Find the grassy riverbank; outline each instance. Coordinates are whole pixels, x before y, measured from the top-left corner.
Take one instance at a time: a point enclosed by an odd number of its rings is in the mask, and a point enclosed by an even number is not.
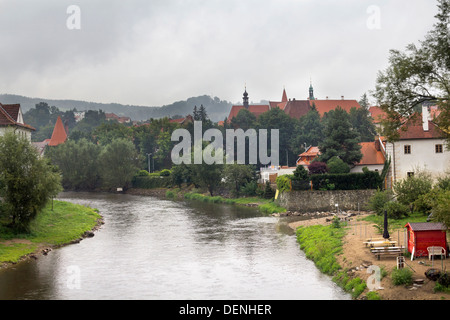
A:
[[[53,201],[53,210],[51,201],[30,225],[30,232],[26,234],[15,234],[5,227],[0,225],[0,264],[9,263],[16,263],[26,256],[37,252],[46,248],[52,248],[64,245],[80,239],[86,231],[89,231],[95,228],[101,218],[97,210],[66,202],[57,201]]]
[[[305,253],[307,258],[313,261],[318,269],[325,274],[332,276],[334,281],[355,299],[366,289],[366,283],[359,277],[352,278],[348,277],[347,272],[338,264],[337,256],[343,255],[343,240],[346,234],[346,229],[338,223],[334,224],[326,225],[301,226],[296,230],[297,240],[301,248]],[[373,299],[379,298],[374,295]]]
[[[262,213],[268,214],[286,212],[286,209],[278,205],[271,200],[258,197],[232,198],[226,198],[219,196],[211,196],[194,192],[183,192],[179,189],[175,189],[171,190],[166,190],[166,198],[182,198],[190,200],[195,200],[205,202],[218,203],[234,205],[239,205],[257,207]]]

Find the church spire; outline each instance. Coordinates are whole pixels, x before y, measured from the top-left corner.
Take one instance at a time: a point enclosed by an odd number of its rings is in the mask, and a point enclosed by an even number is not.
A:
[[[248,98],[248,94],[246,90],[246,85],[245,87],[245,91],[243,95],[243,104],[246,109],[250,108],[249,107]]]
[[[281,102],[287,102],[288,100],[287,95],[284,87],[283,90],[282,98]]]
[[[312,81],[310,80],[309,95],[309,100],[315,100],[314,94],[314,90],[312,85]]]

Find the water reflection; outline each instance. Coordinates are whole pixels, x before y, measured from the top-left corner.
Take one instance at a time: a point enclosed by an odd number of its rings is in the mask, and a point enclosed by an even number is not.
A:
[[[19,264],[12,269],[0,272],[0,299],[271,299],[349,299],[348,295],[344,293],[327,277],[322,275],[299,249],[292,231],[278,218],[263,216],[255,209],[228,205],[221,205],[198,202],[182,202],[162,200],[156,198],[124,195],[75,193],[64,193],[60,197],[65,200],[98,208],[104,217],[106,223],[96,234],[94,238],[84,240],[80,243],[55,250],[37,260]]]

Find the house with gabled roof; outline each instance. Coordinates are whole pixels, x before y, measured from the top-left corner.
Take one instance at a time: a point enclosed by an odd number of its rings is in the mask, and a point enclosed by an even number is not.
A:
[[[412,176],[416,172],[420,170],[426,170],[435,179],[445,173],[450,171],[450,151],[447,147],[443,132],[431,118],[429,107],[424,106],[421,113],[415,113],[405,121],[398,131],[399,137],[397,141],[392,142],[386,141],[386,154],[391,160],[391,174],[393,182]]]
[[[36,129],[29,125],[24,123],[23,115],[20,104],[16,104],[4,105],[0,103],[0,136],[4,135],[8,130],[12,130],[18,135],[22,137],[26,137],[31,142],[31,133],[36,130]]]

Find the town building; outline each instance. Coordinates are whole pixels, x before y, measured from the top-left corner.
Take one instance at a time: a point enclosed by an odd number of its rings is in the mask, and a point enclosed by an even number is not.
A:
[[[299,119],[307,114],[312,108],[316,108],[322,118],[327,113],[339,107],[350,113],[351,108],[361,108],[360,104],[355,100],[346,100],[343,95],[340,100],[326,98],[325,100],[317,99],[314,95],[314,89],[311,83],[309,90],[309,95],[307,100],[299,100],[295,98],[288,98],[285,88],[283,91],[281,101],[269,101],[269,105],[249,105],[248,100],[248,92],[245,90],[243,98],[243,105],[233,105],[227,118],[228,124],[237,115],[239,111],[245,108],[255,115],[257,119],[261,114],[274,108],[278,108],[282,110],[292,118]]]
[[[39,155],[43,157],[45,150],[47,146],[57,146],[66,142],[68,137],[68,130],[64,125],[60,116],[58,116],[52,135],[50,139],[47,139],[41,142],[33,142],[33,144],[38,151]]]
[[[398,131],[399,135],[399,140],[391,142],[386,141],[386,156],[391,159],[391,177],[393,182],[403,179],[413,175],[420,170],[424,170],[430,173],[434,180],[443,174],[450,172],[450,152],[446,146],[446,142],[442,131],[431,118],[429,108],[425,106],[422,109],[422,115],[415,113],[406,121]]]
[[[36,129],[29,125],[25,124],[23,117],[23,113],[20,104],[16,104],[4,105],[0,103],[0,136],[3,136],[6,132],[11,131],[15,132],[18,136],[24,137],[30,141],[31,141],[31,135]]]
[[[116,121],[122,124],[127,123],[131,123],[131,118],[127,117],[121,117],[113,113],[105,113],[105,116],[106,120],[111,121]]]

